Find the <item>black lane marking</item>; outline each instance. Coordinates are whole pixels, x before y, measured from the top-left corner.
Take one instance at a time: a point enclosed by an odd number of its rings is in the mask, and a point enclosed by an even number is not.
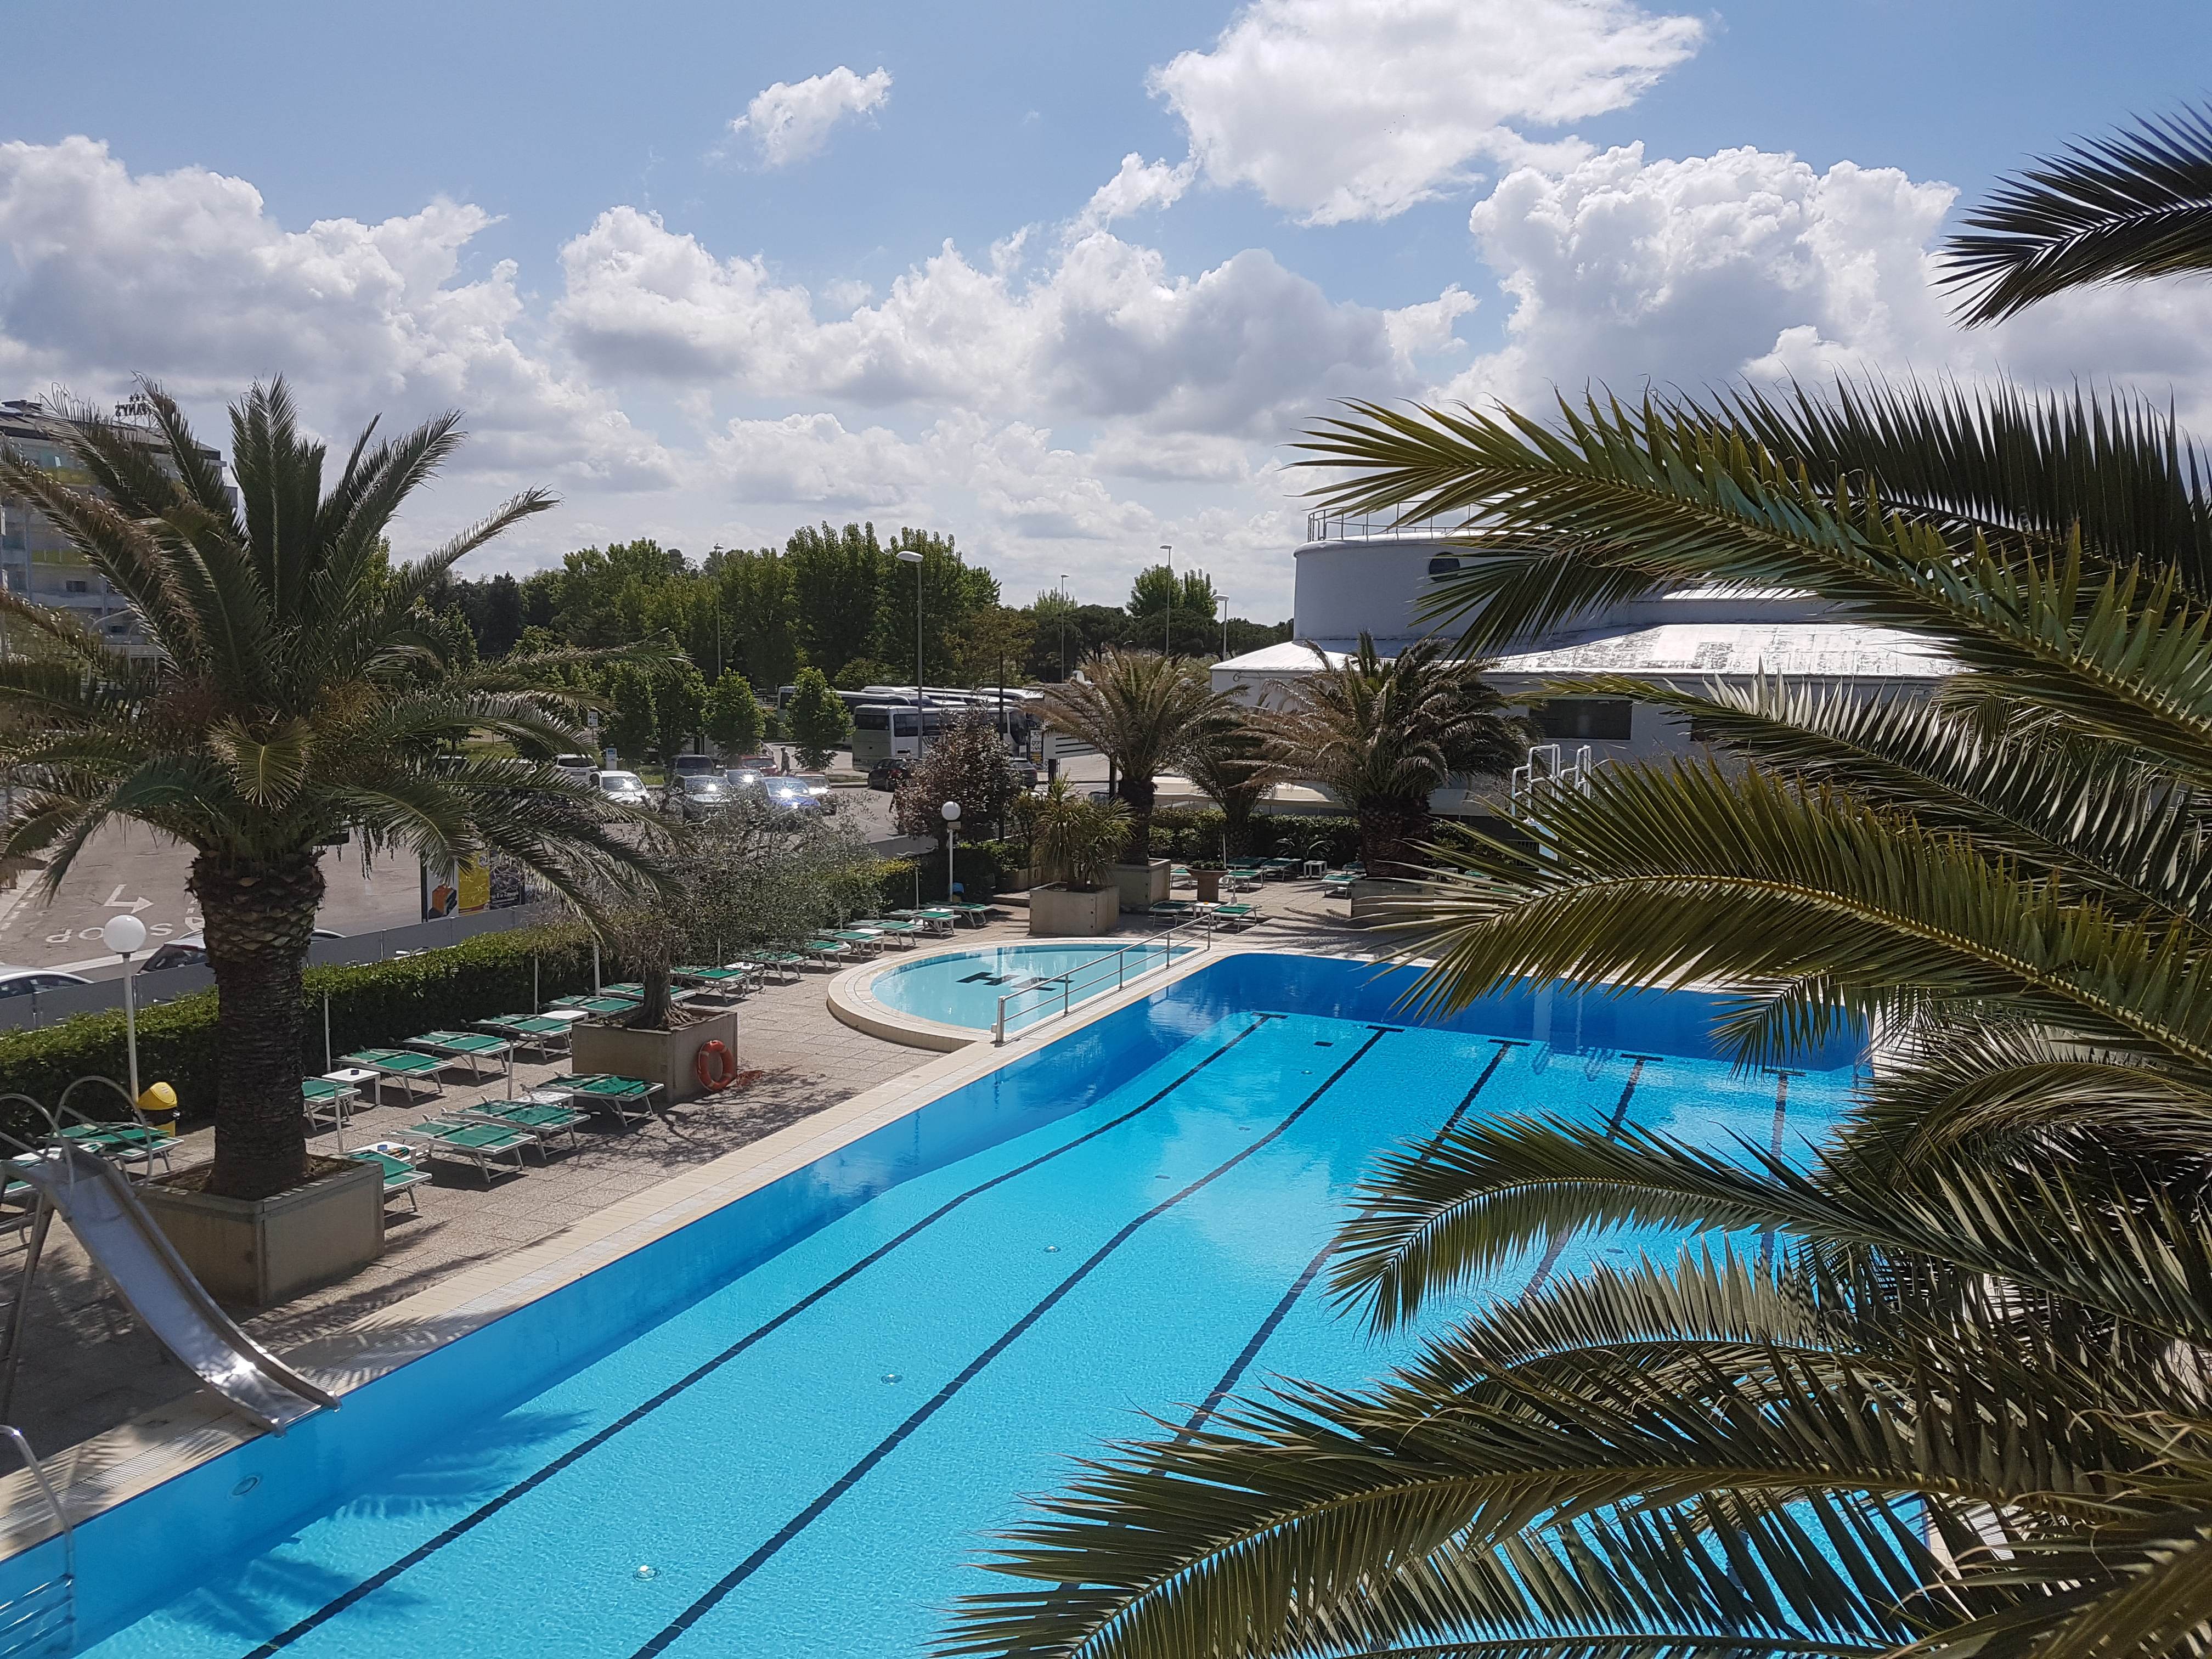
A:
[[[1791,1078],[1806,1074],[1803,1071],[1776,1068],[1778,1085],[1771,1139],[1771,1155],[1778,1160],[1783,1152],[1789,1081]],[[1762,1231],[1760,1264],[1762,1273],[1771,1268],[1775,1249],[1776,1229],[1770,1227]]]
[[[1626,1121],[1628,1109],[1646,1064],[1663,1061],[1664,1056],[1651,1054],[1626,1054],[1620,1057],[1633,1060],[1632,1067],[1604,1132],[1608,1139],[1616,1137]],[[1546,1254],[1521,1295],[1524,1297],[1534,1294],[1543,1285],[1575,1232],[1572,1229],[1555,1235],[1548,1243]]]
[[[1177,1444],[1194,1436],[1212,1417],[1321,1271],[1335,1248],[1334,1238],[1319,1251],[1260,1326],[1176,1437]],[[1528,1045],[1521,1040],[1491,1039],[1497,1049],[1475,1081],[1420,1155],[1424,1162],[1463,1117],[1511,1049]]]
[[[1368,1039],[1321,1085],[1267,1133],[1201,1176],[1127,1223],[958,1373],[807,1505],[632,1655],[630,1659],[654,1659],[781,1550],[928,1420],[1143,1226],[1237,1166],[1280,1135],[1310,1109],[1388,1033],[1390,1028],[1371,1027]]]
[[[1258,1013],[1249,1026],[1139,1105],[1091,1131],[1023,1164],[964,1191],[864,1256],[678,1380],[392,1564],[250,1651],[244,1659],[267,1659],[471,1530],[510,1504],[702,1381],[966,1202],[1121,1126],[1152,1108],[1260,1029],[1266,1020],[1286,1018],[1279,1013]]]

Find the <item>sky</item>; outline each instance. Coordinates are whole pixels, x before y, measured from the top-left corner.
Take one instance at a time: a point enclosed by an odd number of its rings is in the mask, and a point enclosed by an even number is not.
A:
[[[1930,273],[1945,228],[2006,172],[2080,137],[2209,95],[2212,9],[2197,1],[1769,0],[1698,10],[1613,0],[1260,0],[1237,4],[503,4],[28,6],[0,9],[11,73],[0,111],[0,395],[118,398],[141,374],[175,392],[219,446],[224,406],[257,377],[286,374],[316,430],[342,442],[363,423],[465,410],[471,443],[395,530],[398,552],[426,547],[529,484],[563,501],[470,561],[465,574],[542,568],[574,547],[648,536],[687,550],[778,544],[799,523],[862,520],[950,531],[1018,605],[1048,586],[1115,604],[1146,562],[1206,569],[1241,616],[1285,617],[1311,476],[1290,469],[1300,431],[1345,397],[1544,406],[1558,393],[1878,372],[2130,386],[2212,430],[2212,283],[2179,282],[2070,296],[1995,329],[1960,331]]]

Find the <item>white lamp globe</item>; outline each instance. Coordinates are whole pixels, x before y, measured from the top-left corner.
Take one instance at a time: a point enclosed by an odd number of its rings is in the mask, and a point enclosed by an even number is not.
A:
[[[144,945],[148,937],[146,926],[135,915],[125,914],[110,919],[102,927],[102,938],[108,948],[125,957],[137,953]]]
[[[941,815],[948,823],[956,822],[962,817],[962,809],[958,801],[946,801],[941,808]]]

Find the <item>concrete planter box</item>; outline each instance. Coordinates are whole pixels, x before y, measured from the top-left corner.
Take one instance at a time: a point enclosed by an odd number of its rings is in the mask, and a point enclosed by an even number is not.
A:
[[[380,1256],[384,1243],[383,1174],[379,1167],[353,1163],[348,1168],[264,1200],[240,1200],[174,1188],[155,1179],[138,1185],[137,1195],[204,1287],[221,1302],[264,1307],[349,1276]]]
[[[705,1092],[697,1078],[694,1065],[699,1049],[710,1041],[719,1041],[728,1048],[740,1069],[752,1068],[739,1045],[737,1013],[731,1010],[672,1031],[637,1030],[611,1024],[578,1024],[571,1036],[572,1067],[577,1074],[609,1073],[661,1084],[665,1090],[665,1101],[672,1103],[694,1098]]]
[[[1030,889],[1030,934],[1034,937],[1082,937],[1111,933],[1117,927],[1121,896],[1116,887],[1107,887],[1097,891],[1078,891],[1054,884]]]
[[[1218,900],[1224,872],[1217,868],[1194,868],[1192,872],[1196,887],[1196,900],[1200,902],[1213,902]]]
[[[1376,925],[1407,920],[1405,910],[1409,902],[1443,892],[1438,884],[1411,879],[1377,878],[1356,880],[1350,890],[1350,920],[1357,924]]]
[[[1170,896],[1172,865],[1169,860],[1155,860],[1144,864],[1118,864],[1113,866],[1113,874],[1120,896],[1120,908],[1125,911],[1145,912]]]

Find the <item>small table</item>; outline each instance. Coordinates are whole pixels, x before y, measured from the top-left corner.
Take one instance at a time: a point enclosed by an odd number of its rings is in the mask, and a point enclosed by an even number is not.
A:
[[[574,1008],[550,1008],[542,1012],[537,1018],[565,1021],[572,1024],[590,1018],[590,1015],[582,1010]]]
[[[1309,859],[1304,861],[1302,871],[1303,878],[1311,879],[1325,877],[1328,872],[1327,860],[1316,859]]]
[[[332,1082],[354,1091],[355,1100],[358,1100],[365,1086],[371,1105],[380,1105],[380,1074],[367,1067],[345,1066],[319,1075],[324,1080]],[[349,1105],[345,1115],[339,1119],[341,1127],[349,1114]]]

